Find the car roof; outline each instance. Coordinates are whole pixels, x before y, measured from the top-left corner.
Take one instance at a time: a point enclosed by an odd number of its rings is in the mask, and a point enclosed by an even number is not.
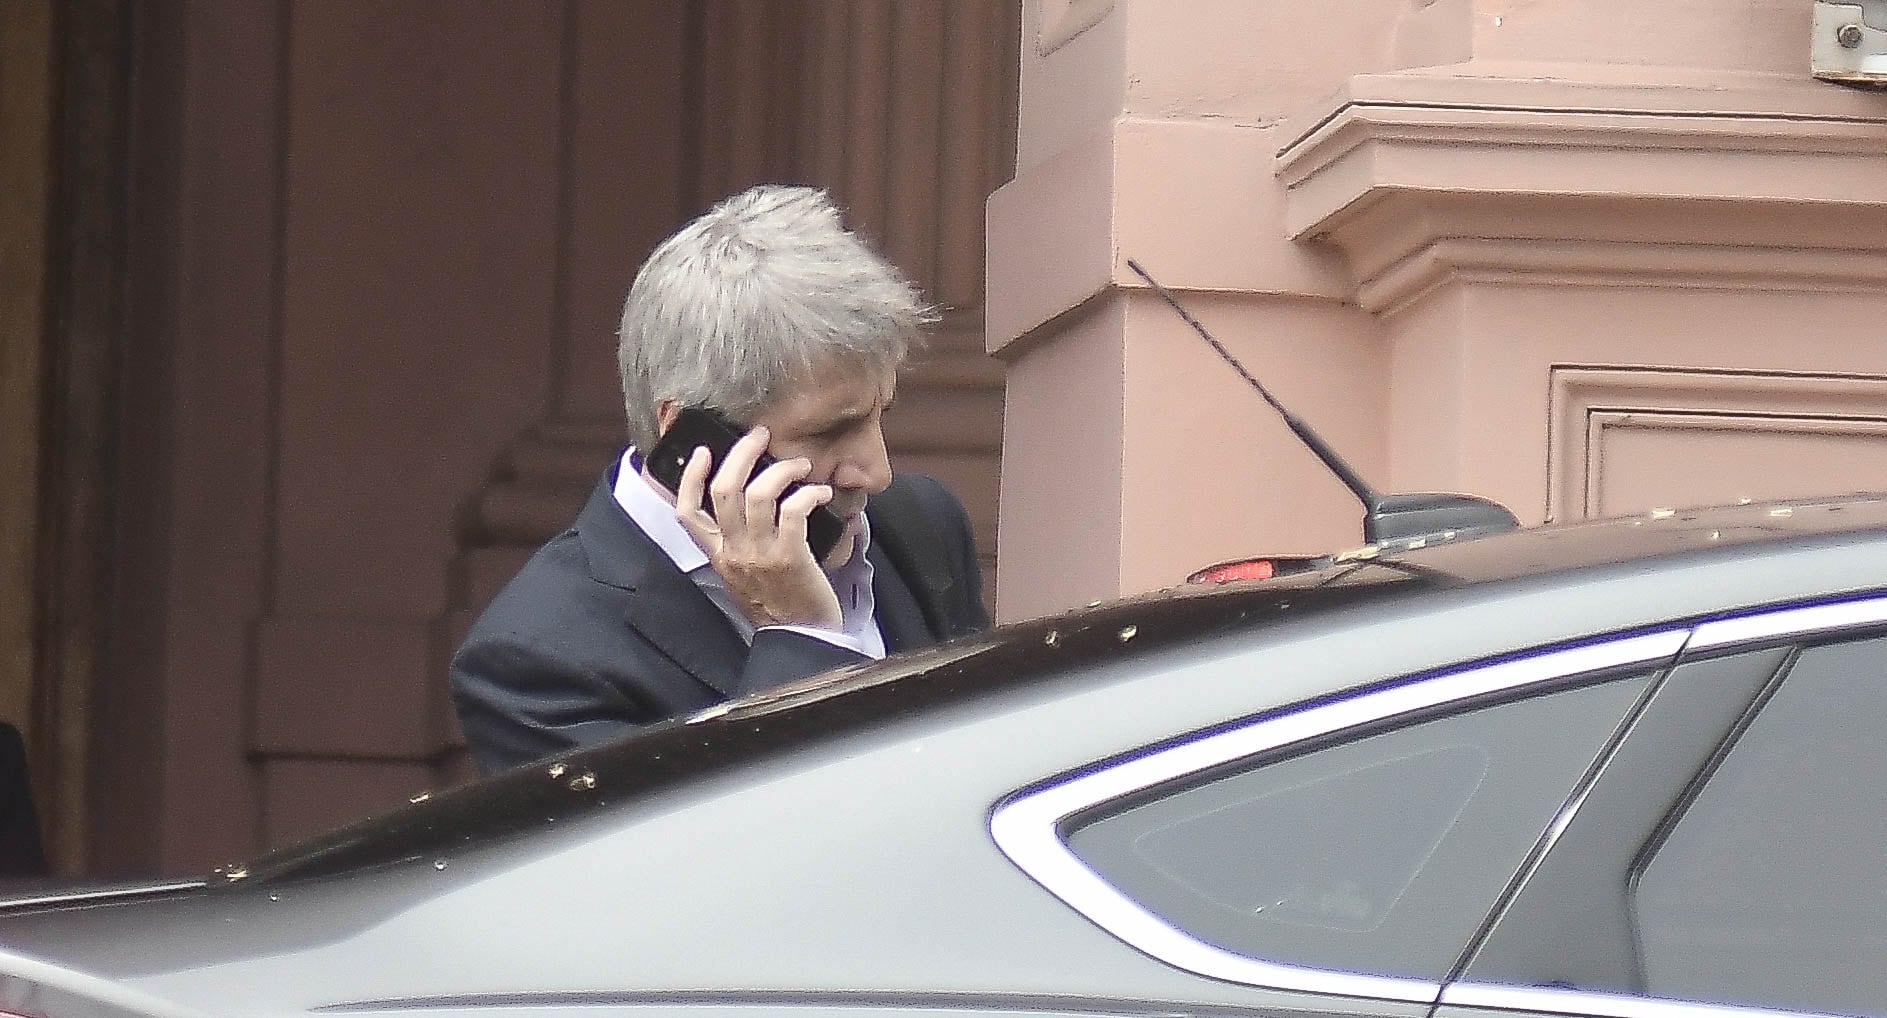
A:
[[[1536,527],[1462,539],[1448,533],[1388,547],[1364,546],[1333,555],[1334,567],[1371,560],[1443,578],[1452,586],[1532,579],[1581,570],[1633,564],[1655,569],[1692,556],[1751,555],[1808,545],[1866,538],[1887,527],[1887,493],[1869,493],[1681,509],[1659,508],[1644,513]]]
[[[1295,622],[1363,606],[1409,601],[1438,591],[1654,573],[1712,560],[1786,560],[1801,549],[1887,544],[1887,493],[1686,510],[1658,510],[1628,517],[1534,528],[1463,540],[1444,535],[1395,547],[1365,547],[1337,554],[1325,568],[1267,580],[1175,587],[1016,624],[925,651],[829,672],[645,729],[636,736],[502,773],[219,873],[224,883],[291,881],[381,865],[534,830],[561,819],[572,819],[853,729],[911,716],[928,708],[1045,683],[1097,662],[1118,660],[1286,619]]]

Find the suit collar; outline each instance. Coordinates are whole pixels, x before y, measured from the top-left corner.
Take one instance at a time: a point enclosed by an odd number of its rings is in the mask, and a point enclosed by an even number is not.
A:
[[[726,696],[731,696],[746,657],[746,646],[725,616],[626,514],[612,495],[617,467],[612,465],[579,515],[575,528],[593,580],[628,593],[624,608],[625,622],[687,673]]]

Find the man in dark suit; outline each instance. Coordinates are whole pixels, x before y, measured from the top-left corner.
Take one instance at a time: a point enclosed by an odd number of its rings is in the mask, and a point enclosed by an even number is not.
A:
[[[794,679],[988,628],[972,534],[961,506],[937,481],[916,475],[891,476],[881,419],[894,398],[897,368],[931,316],[911,285],[848,230],[822,192],[767,185],[730,198],[664,241],[643,265],[624,303],[618,357],[632,445],[606,473],[572,528],[548,542],[486,609],[453,659],[451,684],[462,727],[481,770],[492,773]],[[648,474],[644,455],[688,407],[709,407],[748,429],[719,464],[696,448],[672,491]],[[823,559],[816,559],[806,538],[808,514],[823,504],[844,521],[843,536]],[[753,474],[763,451],[778,462]]]

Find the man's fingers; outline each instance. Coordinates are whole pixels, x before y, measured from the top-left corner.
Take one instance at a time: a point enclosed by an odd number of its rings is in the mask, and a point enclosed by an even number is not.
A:
[[[765,426],[757,426],[735,443],[715,470],[708,488],[715,515],[724,530],[743,528],[746,521],[746,491],[756,463],[766,448],[770,435]]]
[[[758,536],[771,533],[779,516],[782,495],[792,484],[805,478],[811,471],[811,462],[802,457],[773,463],[755,477],[746,489],[744,509],[749,530]]]
[[[790,540],[799,546],[807,543],[808,517],[813,510],[831,501],[835,491],[831,486],[822,484],[807,484],[779,503],[779,531],[782,540]]]

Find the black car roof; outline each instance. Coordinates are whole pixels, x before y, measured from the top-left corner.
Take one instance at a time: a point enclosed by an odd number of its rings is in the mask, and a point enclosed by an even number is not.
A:
[[[1529,529],[1466,540],[1439,537],[1412,547],[1364,548],[1337,554],[1326,568],[1270,580],[1172,588],[1001,628],[989,635],[958,640],[926,652],[831,672],[644,730],[638,736],[497,775],[230,869],[220,879],[249,886],[420,859],[572,818],[851,729],[948,703],[1033,683],[1095,661],[1121,658],[1285,617],[1302,619],[1369,602],[1398,600],[1434,591],[1608,569],[1643,572],[1671,567],[1677,560],[1785,554],[1794,546],[1887,541],[1887,495],[1868,494],[1679,511],[1659,510],[1631,517]]]

